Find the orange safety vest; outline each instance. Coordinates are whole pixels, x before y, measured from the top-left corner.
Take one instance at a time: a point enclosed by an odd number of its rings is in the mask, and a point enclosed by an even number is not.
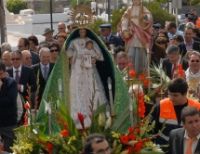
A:
[[[174,126],[172,127],[177,126],[178,126],[178,123],[175,110],[174,111],[174,107],[172,101],[168,98],[161,100],[160,105],[160,112],[159,121],[160,123],[164,123],[168,126],[166,127]],[[198,103],[198,102],[191,99],[188,99],[188,106],[196,107],[196,108],[200,110],[200,103]],[[168,134],[170,130],[170,128],[166,128],[167,134],[164,133],[166,133],[164,130],[164,132],[160,134],[162,138],[165,138],[163,139],[168,140]]]

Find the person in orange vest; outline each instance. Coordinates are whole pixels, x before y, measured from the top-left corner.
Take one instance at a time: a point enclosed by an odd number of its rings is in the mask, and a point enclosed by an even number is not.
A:
[[[164,145],[168,145],[169,138],[169,134],[171,130],[184,127],[183,126],[181,120],[181,113],[184,107],[189,106],[194,107],[200,110],[200,103],[187,97],[188,84],[187,83],[184,79],[180,78],[176,78],[169,83],[168,88],[168,93],[169,97],[164,99],[159,102],[161,103],[156,104],[152,113],[151,114],[152,121],[155,121],[155,126],[153,132],[154,133],[159,134],[159,136],[155,139],[155,143],[161,145],[163,151],[167,152],[168,150],[167,146],[162,147]]]

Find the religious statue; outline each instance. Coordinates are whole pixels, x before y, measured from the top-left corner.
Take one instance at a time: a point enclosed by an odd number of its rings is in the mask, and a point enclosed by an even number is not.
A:
[[[104,61],[104,58],[102,53],[101,52],[99,47],[95,41],[90,39],[87,35],[87,30],[84,28],[78,28],[79,36],[71,41],[68,48],[67,49],[67,53],[70,59],[71,65],[70,88],[70,99],[71,115],[74,121],[77,128],[81,129],[81,126],[77,118],[77,113],[82,113],[85,117],[85,127],[89,127],[91,124],[91,118],[90,116],[92,113],[99,105],[107,103],[108,101],[106,97],[104,88],[100,77],[95,64],[97,60],[98,61]]]
[[[147,73],[147,67],[148,63],[147,54],[149,50],[151,43],[152,21],[152,16],[148,9],[142,5],[142,4],[141,0],[132,0],[132,6],[131,6],[127,9],[122,17],[121,22],[121,28],[122,36],[125,41],[126,47],[126,49],[128,53],[129,61],[132,63],[135,70],[137,74]]]

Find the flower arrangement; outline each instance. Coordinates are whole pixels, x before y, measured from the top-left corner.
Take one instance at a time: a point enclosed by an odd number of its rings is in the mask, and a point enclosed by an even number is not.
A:
[[[43,119],[44,123],[42,122],[38,123],[32,118],[32,114],[30,112],[30,106],[26,102],[25,109],[27,110],[26,119],[26,125],[20,127],[16,129],[16,139],[14,144],[12,148],[15,154],[37,154],[41,153],[56,154],[76,154],[80,153],[83,147],[83,143],[88,135],[94,133],[100,133],[105,135],[109,142],[111,146],[113,154],[163,154],[162,150],[156,145],[152,141],[157,135],[151,135],[151,132],[154,127],[154,123],[151,123],[148,116],[145,117],[145,102],[149,101],[150,98],[145,93],[143,89],[148,87],[150,82],[148,77],[144,75],[137,75],[131,65],[129,64],[127,80],[129,87],[129,91],[131,95],[133,100],[129,102],[131,107],[133,104],[137,105],[136,113],[130,112],[130,115],[136,114],[137,119],[136,123],[132,123],[127,131],[123,132],[116,130],[113,126],[121,120],[116,118],[116,115],[113,115],[104,105],[99,107],[91,116],[91,124],[90,128],[85,128],[85,116],[81,113],[77,113],[77,118],[82,128],[77,130],[70,116],[69,112],[65,110],[66,106],[62,106],[63,104],[57,100],[56,104],[61,104],[54,108],[52,107],[50,102],[45,104],[49,107],[45,107],[47,110],[47,119]],[[56,133],[52,133],[51,129],[52,125],[58,128]],[[51,123],[54,121],[51,119],[55,119],[56,123]]]
[[[153,153],[161,154],[163,153],[159,146],[155,145],[151,140],[157,136],[155,135],[149,135],[150,131],[152,131],[153,127],[154,127],[154,123],[148,123],[150,122],[147,117],[142,120],[137,125],[130,127],[129,128],[127,133],[123,134],[121,134],[113,132],[112,135],[115,140],[115,150],[121,152],[121,154],[140,154],[147,153],[155,154]],[[117,148],[117,145],[121,145],[119,146]]]

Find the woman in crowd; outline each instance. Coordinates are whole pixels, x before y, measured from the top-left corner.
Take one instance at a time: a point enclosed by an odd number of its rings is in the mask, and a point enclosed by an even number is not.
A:
[[[50,54],[51,52],[50,57],[50,63],[55,63],[59,54],[60,50],[60,47],[58,43],[52,43],[49,48],[50,50]]]

